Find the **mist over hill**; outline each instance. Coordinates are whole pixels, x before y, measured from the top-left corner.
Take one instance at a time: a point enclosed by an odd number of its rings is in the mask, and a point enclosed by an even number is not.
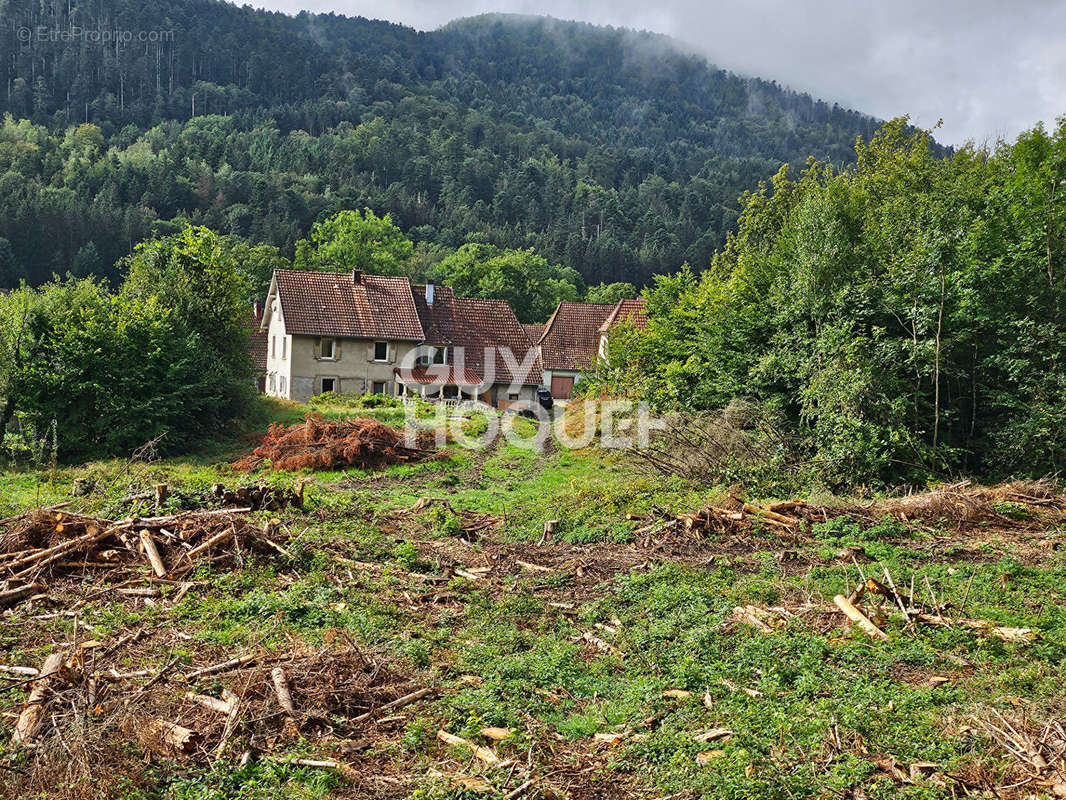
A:
[[[46,280],[53,272],[115,276],[113,264],[139,241],[195,223],[290,252],[314,221],[340,209],[369,207],[392,217],[411,238],[429,248],[454,248],[469,240],[536,249],[552,261],[575,267],[587,282],[622,280],[642,284],[654,273],[676,270],[684,261],[703,268],[738,218],[738,196],[775,172],[783,161],[850,161],[856,136],[871,136],[879,121],[765,81],[737,76],[684,51],[664,36],[545,18],[495,15],[460,20],[431,33],[368,19],[302,13],[294,17],[209,0],[40,2],[0,1],[0,51],[7,77],[0,108],[10,116],[0,128],[0,239],[0,282]]]

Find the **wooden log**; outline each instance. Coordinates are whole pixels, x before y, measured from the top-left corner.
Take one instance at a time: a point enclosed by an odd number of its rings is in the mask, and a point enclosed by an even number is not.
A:
[[[224,689],[222,693],[224,698],[230,704],[230,710],[226,720],[223,732],[215,752],[216,759],[222,755],[229,739],[232,735],[239,720],[240,712],[240,699],[230,690]]]
[[[8,570],[19,570],[10,577],[17,579],[54,561],[61,559],[73,551],[85,548],[131,526],[131,522],[121,524],[101,530],[95,528],[90,532],[52,547],[45,549],[12,563],[5,565]]]
[[[850,619],[854,622],[869,636],[874,639],[883,640],[887,640],[888,636],[879,628],[871,622],[869,618],[858,609],[848,598],[838,594],[833,599],[836,606]]]
[[[556,520],[549,520],[544,523],[542,538],[546,541],[550,541],[555,536],[559,522]]]
[[[367,712],[355,717],[350,721],[353,723],[365,721],[371,718],[377,713],[386,712],[400,708],[415,702],[423,698],[432,693],[432,689],[428,688],[422,688],[383,705],[374,712]]]
[[[188,691],[185,695],[186,698],[200,705],[223,714],[229,715],[232,711],[232,707],[231,703],[225,700],[206,695]]]
[[[0,672],[11,674],[24,675],[35,677],[39,674],[39,670],[33,667],[13,665],[0,665]]]
[[[280,666],[274,668],[271,673],[272,681],[277,698],[282,708],[291,716],[295,716],[296,712],[289,688],[287,678],[284,669]]]
[[[798,525],[798,521],[794,518],[786,516],[762,507],[753,505],[745,502],[742,509],[749,514],[754,514],[779,523],[788,527],[794,527]]]
[[[59,678],[59,674],[63,667],[65,659],[62,649],[51,653],[42,665],[38,677],[33,682],[29,698],[18,718],[12,739],[13,745],[28,745],[34,740],[39,731],[45,715],[47,701],[51,688]]]
[[[11,588],[0,592],[0,608],[15,604],[25,598],[29,596],[45,589],[43,584],[35,582]]]
[[[182,753],[189,754],[202,742],[202,736],[193,730],[169,721],[157,718],[150,718],[145,724],[146,732],[150,738],[156,739],[159,743],[164,744]]]
[[[259,657],[253,653],[245,656],[236,657],[225,662],[223,662],[190,672],[185,675],[186,681],[191,681],[201,677],[214,674],[247,665],[255,661]]]
[[[234,529],[230,527],[211,537],[204,542],[188,551],[185,555],[191,560],[201,553],[222,542],[230,538],[234,535]]]
[[[487,764],[492,765],[498,765],[500,760],[496,753],[490,749],[476,744],[458,736],[449,733],[443,730],[439,730],[437,736],[438,739],[450,745],[463,747],[471,751],[475,757]]]
[[[140,532],[140,538],[146,555],[156,575],[161,578],[167,576],[167,570],[152,537],[150,532],[143,528]]]
[[[162,508],[165,503],[168,496],[168,488],[167,484],[159,484],[155,486],[155,507],[157,511],[162,509]]]

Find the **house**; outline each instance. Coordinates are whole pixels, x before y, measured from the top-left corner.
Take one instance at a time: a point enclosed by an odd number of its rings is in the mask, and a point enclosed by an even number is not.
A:
[[[263,315],[263,308],[257,300],[253,306],[253,312],[248,322],[249,332],[249,350],[254,370],[256,392],[263,393],[266,389],[267,356],[268,348],[267,342],[268,334],[261,326]]]
[[[277,269],[270,284],[262,326],[267,335],[266,395],[306,402],[312,395],[327,392],[396,394],[394,368],[426,338],[413,299],[410,283],[406,278],[346,273],[302,272]]]
[[[398,367],[394,370],[400,395],[442,399],[477,399],[501,409],[507,408],[517,403],[528,404],[535,402],[537,389],[542,383],[543,375],[536,348],[529,340],[509,304],[504,300],[455,297],[451,288],[430,283],[412,287],[415,304],[425,335],[421,353],[415,364]]]
[[[624,299],[619,301],[599,329],[599,342],[597,351],[599,358],[606,360],[608,356],[608,339],[610,330],[620,324],[627,324],[638,330],[646,330],[648,322],[646,301],[643,297],[635,299]]]
[[[479,399],[503,409],[519,401],[533,402],[543,376],[537,352],[506,301],[456,298],[449,287],[412,286],[407,278],[345,273],[301,272],[278,269],[272,279],[261,328],[266,332],[266,394],[302,402],[323,392],[374,393],[442,399]]]
[[[530,342],[534,344],[537,344],[542,336],[545,328],[545,324],[529,324],[523,323],[522,328],[526,334]]]
[[[545,383],[550,389],[552,397],[558,399],[570,399],[575,384],[580,382],[582,375],[590,369],[598,353],[600,337],[600,329],[617,304],[596,304],[564,301],[559,304],[546,324],[538,342]]]

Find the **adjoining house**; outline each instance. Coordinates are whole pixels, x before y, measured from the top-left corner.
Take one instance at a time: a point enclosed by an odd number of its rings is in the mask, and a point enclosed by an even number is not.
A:
[[[450,287],[412,286],[407,278],[343,273],[327,273],[278,270],[272,279],[262,325],[267,335],[266,394],[302,402],[321,392],[388,394],[443,399],[479,399],[502,409],[518,401],[532,402],[543,377],[535,346],[531,344],[506,301],[455,298]]]
[[[262,326],[267,333],[266,395],[301,401],[323,392],[396,394],[394,367],[425,339],[407,278],[345,273],[302,272],[278,269],[271,280]]]
[[[545,381],[554,399],[567,399],[571,397],[575,385],[590,368],[599,351],[600,328],[618,304],[597,304],[563,301],[558,306],[547,323],[538,343]]]
[[[592,367],[597,358],[607,358],[608,339],[611,329],[624,322],[644,330],[647,325],[646,301],[641,298],[633,300],[621,300],[614,304],[595,304],[564,301],[559,304],[537,340],[546,382],[554,399],[567,399],[571,397],[575,386]]]
[[[249,330],[249,350],[254,370],[255,387],[257,392],[262,393],[266,390],[267,357],[268,347],[267,342],[268,334],[261,326],[263,315],[263,308],[257,300],[253,305],[253,313],[248,322]]]
[[[599,329],[598,356],[605,361],[608,357],[608,349],[609,333],[611,329],[620,324],[627,324],[638,330],[646,330],[648,322],[647,311],[647,304],[645,298],[625,299],[619,301]]]
[[[531,324],[523,323],[522,328],[531,343],[536,344],[539,342],[544,332],[546,325],[544,324]]]
[[[425,334],[418,359],[413,366],[405,365],[395,369],[400,395],[439,399],[477,399],[499,408],[507,408],[517,403],[529,404],[535,401],[537,388],[542,384],[543,375],[536,348],[529,340],[509,304],[502,300],[455,297],[452,288],[430,284],[412,286],[415,303]]]

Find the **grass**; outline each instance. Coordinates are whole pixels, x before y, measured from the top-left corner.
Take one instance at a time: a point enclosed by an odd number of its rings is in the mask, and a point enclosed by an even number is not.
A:
[[[451,446],[443,460],[370,471],[349,470],[314,474],[307,513],[285,512],[291,560],[249,561],[240,572],[197,574],[205,583],[172,608],[101,600],[81,619],[82,635],[105,639],[139,627],[180,630],[186,638],[163,652],[148,652],[131,669],[207,648],[230,654],[248,647],[324,646],[343,633],[435,693],[375,731],[357,763],[390,781],[351,783],[329,770],[221,759],[211,769],[155,764],[146,775],[130,776],[121,793],[127,798],[317,797],[413,797],[425,800],[501,797],[518,782],[437,741],[439,729],[480,742],[484,726],[510,728],[513,736],[494,746],[499,757],[533,765],[533,777],[575,797],[797,798],[849,796],[859,786],[871,798],[949,798],[968,781],[1009,784],[1018,767],[976,730],[971,718],[985,707],[1049,718],[1066,706],[1062,664],[1066,655],[1066,569],[1061,530],[1051,525],[1023,537],[1014,527],[913,530],[891,517],[866,526],[841,517],[818,525],[799,539],[766,528],[746,540],[638,541],[626,514],[691,510],[724,501],[726,490],[644,475],[621,455],[597,450],[534,452],[507,442],[477,452]],[[879,619],[890,638],[873,643],[829,610],[794,615],[768,636],[733,620],[734,606],[824,607],[858,580],[856,563],[839,555],[845,547],[875,576],[886,568],[901,585],[930,586],[967,616],[1038,632],[1032,644],[1011,644],[966,628],[923,626],[906,631],[897,618]],[[11,472],[0,475],[1,514],[63,501],[74,478],[98,479],[107,489],[80,501],[89,510],[104,511],[128,488],[162,482],[186,489],[239,480],[293,481],[293,475],[266,473],[238,479],[224,465],[243,445],[238,439],[209,453],[131,466],[112,460],[47,473]],[[0,661],[39,665],[48,642],[70,639],[71,620],[22,620],[36,609],[27,605],[0,624]],[[453,509],[501,517],[500,526],[469,542],[453,514],[435,509],[416,520],[393,515],[424,497],[446,498]],[[397,408],[357,408],[344,398],[314,409],[330,419],[359,413],[395,423]],[[933,762],[931,773],[900,780],[883,767],[886,757],[900,763]],[[270,402],[261,421],[298,422],[307,408]],[[455,566],[493,565],[491,579],[453,577]],[[996,511],[1011,520],[1030,521],[1030,509],[1006,504]],[[530,572],[513,565],[515,557],[552,564],[550,572]],[[558,542],[537,546],[548,519],[558,520]],[[479,774],[491,789],[477,795],[459,779]],[[0,696],[0,709],[14,711],[23,695],[16,691]],[[732,733],[703,743],[697,734],[719,727]],[[11,717],[2,718],[0,740],[9,740]],[[0,764],[14,756],[0,747]],[[280,751],[301,752],[297,741]]]

